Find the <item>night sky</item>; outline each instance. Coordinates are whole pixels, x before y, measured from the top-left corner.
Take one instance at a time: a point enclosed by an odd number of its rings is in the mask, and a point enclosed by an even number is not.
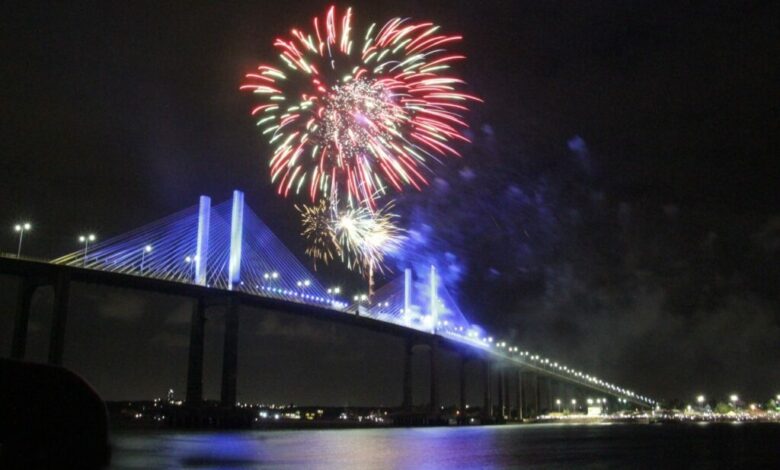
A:
[[[444,276],[468,317],[522,346],[655,398],[723,397],[730,392],[763,402],[780,391],[780,206],[778,198],[780,135],[780,2],[401,1],[351,2],[358,26],[399,16],[429,19],[465,36],[460,48],[469,58],[457,67],[469,90],[485,99],[468,114],[472,144],[460,146],[463,158],[446,160],[422,194],[406,193],[398,202],[406,227],[427,237],[417,253],[430,254],[451,268]],[[77,235],[91,230],[105,239],[195,204],[200,193],[224,201],[235,187],[246,192],[247,203],[302,260],[306,261],[293,205],[275,195],[265,168],[270,149],[248,115],[254,100],[237,90],[243,76],[261,62],[274,61],[273,38],[325,11],[326,2],[186,2],[4,3],[0,16],[0,225],[0,251],[15,252],[14,222],[29,220],[35,225],[23,248],[29,256],[53,257],[78,249]],[[392,339],[319,323],[242,310],[239,400],[335,404],[396,404],[400,402],[401,344]],[[184,392],[190,303],[175,297],[75,286],[64,363],[86,377],[108,399],[161,397],[169,387]],[[209,310],[206,375],[206,397],[218,398],[221,312]],[[51,294],[44,290],[34,298],[29,350],[32,359],[43,360]],[[9,354],[16,280],[0,276],[0,354]],[[415,357],[415,377],[424,377],[424,356]],[[455,362],[448,361],[442,372],[450,382]],[[454,385],[443,393],[443,402],[454,401]],[[349,276],[334,267],[321,276]]]

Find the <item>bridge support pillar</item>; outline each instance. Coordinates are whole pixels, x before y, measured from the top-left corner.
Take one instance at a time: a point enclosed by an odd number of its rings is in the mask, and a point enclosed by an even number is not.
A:
[[[504,407],[503,416],[505,420],[511,417],[511,410],[510,387],[510,372],[507,368],[502,371],[502,380],[504,389],[503,393],[504,397]]]
[[[552,378],[548,378],[548,382],[549,392],[548,396],[549,406],[549,412],[558,412],[558,406],[557,401],[560,400],[558,389],[559,382],[558,382]]]
[[[554,400],[554,389],[555,383],[552,378],[548,377],[546,380],[547,386],[547,412],[548,414],[555,411]]]
[[[430,389],[429,387],[430,395],[430,412],[436,415],[439,411],[439,402],[437,378],[436,367],[438,351],[438,339],[433,339],[430,344]]]
[[[541,399],[540,376],[536,372],[533,376],[533,380],[535,392],[535,418],[538,418],[541,413],[542,408],[541,407]]]
[[[406,339],[404,346],[403,387],[402,408],[406,411],[411,411],[413,407],[412,380],[412,368],[413,350],[414,342],[410,339]]]
[[[25,355],[31,303],[36,287],[31,281],[29,277],[25,276],[21,280],[18,290],[17,308],[14,320],[14,326],[10,358],[14,359],[23,359]]]
[[[70,280],[68,274],[64,272],[59,272],[55,281],[54,288],[53,313],[50,334],[48,361],[49,364],[61,366],[63,362],[64,347],[69,298]]]
[[[523,398],[524,396],[522,388],[521,371],[519,368],[516,371],[516,392],[517,414],[517,420],[522,421],[524,417],[524,403]]]
[[[191,321],[187,379],[186,403],[190,405],[197,405],[202,403],[203,399],[203,365],[204,343],[205,321],[205,302],[203,298],[197,298],[194,303]]]
[[[504,391],[504,371],[503,367],[499,366],[498,368],[497,375],[498,385],[497,383],[498,401],[498,413],[497,417],[498,421],[503,421],[505,414],[505,407],[506,399]]]
[[[222,382],[221,393],[221,405],[229,407],[234,407],[236,403],[237,393],[238,332],[239,318],[238,314],[239,304],[238,297],[230,296],[227,301],[227,305],[225,317],[225,331],[223,353]]]
[[[488,420],[492,419],[493,413],[492,407],[491,384],[491,367],[489,359],[485,359],[483,363],[483,377],[484,381],[483,388],[483,393],[484,397],[483,402],[483,412],[482,412],[484,419]]]
[[[565,398],[565,404],[567,409],[569,409],[571,413],[576,413],[576,403],[571,403],[579,398],[576,393],[575,387],[572,384],[568,383],[565,386],[565,392],[564,390]]]
[[[544,377],[537,374],[536,384],[537,390],[537,415],[543,415],[547,410],[547,395],[546,391],[547,389],[546,385],[547,379]]]
[[[531,419],[538,417],[539,411],[538,377],[536,373],[530,372],[522,372],[521,377],[523,390],[524,406],[524,417]]]
[[[461,418],[465,418],[466,408],[465,409],[466,385],[466,369],[467,359],[464,355],[460,358],[459,369],[459,404],[458,404]]]

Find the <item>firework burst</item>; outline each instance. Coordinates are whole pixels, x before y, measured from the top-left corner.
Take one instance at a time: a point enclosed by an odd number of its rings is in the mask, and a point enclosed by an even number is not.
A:
[[[333,222],[333,213],[330,207],[324,199],[313,205],[295,206],[301,216],[301,221],[303,229],[301,234],[308,243],[305,253],[313,259],[315,271],[317,266],[317,262],[321,261],[327,265],[331,261],[337,256],[341,256],[341,250],[337,240]]]
[[[465,58],[461,55],[448,53],[444,48],[460,40],[462,36],[441,34],[433,23],[394,18],[379,28],[373,23],[354,43],[351,8],[339,17],[334,7],[329,7],[324,19],[314,18],[311,31],[292,29],[289,39],[275,39],[274,46],[281,52],[279,66],[260,65],[255,73],[248,74],[242,89],[251,91],[262,100],[252,111],[262,132],[275,147],[270,162],[271,177],[280,194],[307,192],[312,202],[323,196],[333,200],[340,199],[375,208],[375,195],[391,187],[399,191],[408,186],[420,189],[427,181],[424,173],[428,163],[446,155],[458,156],[452,141],[467,141],[462,131],[467,127],[461,116],[468,101],[480,99],[460,91],[464,81],[446,73],[452,63]]]
[[[339,212],[333,222],[333,230],[341,248],[342,260],[349,268],[370,276],[375,272],[383,272],[385,268],[383,262],[386,254],[399,246],[404,232],[395,224],[398,216],[392,213],[393,201],[373,212],[365,206],[351,207]]]

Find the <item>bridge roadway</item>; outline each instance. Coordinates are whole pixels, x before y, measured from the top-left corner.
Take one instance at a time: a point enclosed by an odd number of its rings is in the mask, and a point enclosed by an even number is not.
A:
[[[465,370],[466,361],[477,360],[483,364],[483,410],[487,410],[487,421],[502,421],[510,412],[509,382],[511,373],[515,371],[516,418],[521,419],[535,416],[543,412],[542,403],[546,401],[546,411],[554,411],[552,400],[553,389],[566,389],[564,396],[573,397],[583,404],[585,390],[614,398],[619,398],[640,408],[645,408],[649,405],[629,395],[622,394],[580,378],[557,371],[518,356],[511,356],[497,349],[490,349],[459,337],[435,334],[368,317],[294,301],[155,278],[56,264],[43,261],[0,254],[0,274],[21,278],[15,315],[11,358],[24,359],[31,300],[37,287],[50,286],[54,289],[53,313],[49,337],[48,363],[61,366],[64,351],[70,283],[75,282],[160,293],[194,299],[191,327],[187,381],[187,403],[192,404],[202,403],[203,348],[206,306],[221,305],[227,309],[223,354],[221,401],[224,406],[235,406],[236,400],[238,333],[238,307],[243,306],[300,316],[310,319],[333,322],[401,338],[405,341],[404,376],[402,407],[412,410],[411,360],[413,347],[427,345],[430,355],[430,398],[429,402],[430,412],[434,414],[439,411],[436,366],[436,352],[444,348],[461,356],[460,381],[460,409],[464,410]],[[492,402],[491,368],[497,370],[498,390],[498,411]],[[546,381],[546,398],[542,393]]]

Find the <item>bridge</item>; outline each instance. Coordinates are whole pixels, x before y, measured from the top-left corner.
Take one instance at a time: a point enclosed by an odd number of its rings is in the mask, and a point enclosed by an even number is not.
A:
[[[186,404],[196,406],[203,403],[203,378],[205,307],[222,306],[226,310],[222,358],[221,404],[225,407],[236,406],[238,362],[239,305],[250,307],[259,314],[270,311],[337,323],[402,338],[405,344],[401,409],[413,410],[411,361],[414,347],[423,346],[429,351],[429,415],[436,416],[440,411],[437,365],[439,351],[448,350],[460,357],[459,411],[465,411],[466,362],[482,362],[483,421],[492,422],[534,417],[546,411],[554,411],[553,396],[584,405],[586,392],[605,398],[611,407],[653,407],[655,400],[503,341],[467,320],[432,265],[424,274],[408,270],[379,289],[371,299],[357,297],[351,303],[340,298],[338,289],[325,287],[312,275],[245,203],[243,193],[235,191],[231,199],[212,206],[210,197],[202,196],[196,205],[132,231],[92,244],[85,238],[83,249],[50,261],[36,260],[7,255],[0,256],[0,273],[20,277],[10,357],[24,360],[32,295],[41,286],[51,286],[54,292],[53,313],[49,334],[48,363],[61,365],[64,355],[70,284],[75,282],[171,294],[192,299],[187,377]]]

